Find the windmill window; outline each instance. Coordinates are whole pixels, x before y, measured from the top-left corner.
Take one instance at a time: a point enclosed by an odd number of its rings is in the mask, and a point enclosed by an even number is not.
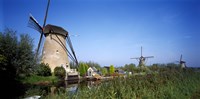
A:
[[[68,64],[66,62],[66,67],[68,67]]]

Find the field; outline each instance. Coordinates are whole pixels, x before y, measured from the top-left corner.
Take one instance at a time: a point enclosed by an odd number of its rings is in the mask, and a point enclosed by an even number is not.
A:
[[[75,93],[71,93],[67,91],[63,88],[60,88],[57,92],[53,94],[49,94],[45,96],[42,96],[42,98],[49,99],[79,99],[79,98],[86,99],[199,99],[200,97],[200,73],[199,71],[195,71],[191,69],[183,70],[178,70],[174,68],[162,68],[164,69],[159,69],[159,73],[152,73],[144,75],[138,75],[126,77],[127,78],[121,77],[117,77],[112,80],[107,81],[100,84],[101,85],[94,86],[90,89],[86,86],[80,87],[78,91]]]

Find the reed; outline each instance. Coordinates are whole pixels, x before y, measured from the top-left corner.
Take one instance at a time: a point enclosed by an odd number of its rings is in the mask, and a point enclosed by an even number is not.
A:
[[[160,73],[155,73],[143,75],[138,75],[132,76],[125,78],[122,77],[116,78],[112,80],[104,82],[97,86],[93,86],[90,90],[87,86],[81,88],[77,93],[71,94],[70,93],[66,91],[58,92],[53,95],[48,95],[42,98],[49,99],[64,99],[62,98],[69,99],[80,99],[78,98],[85,99],[187,99],[197,97],[199,98],[200,94],[200,76],[200,72],[194,72],[190,70],[183,71],[174,69],[175,70],[167,69],[166,69],[159,72]]]

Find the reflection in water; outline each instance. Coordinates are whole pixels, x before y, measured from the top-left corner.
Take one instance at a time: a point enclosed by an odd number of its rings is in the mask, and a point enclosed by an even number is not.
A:
[[[73,93],[77,92],[78,90],[78,86],[80,82],[79,80],[75,81],[65,81],[65,87],[66,91]]]
[[[60,92],[66,92],[70,94],[74,94],[83,89],[87,88],[89,90],[93,87],[97,86],[102,82],[101,80],[91,81],[82,81],[79,80],[75,81],[66,81],[58,82],[57,84],[49,86],[48,84],[47,86],[43,85],[42,86],[36,85],[30,86],[28,90],[27,90],[25,95],[22,96],[24,97],[28,97],[36,95],[43,96],[50,95],[54,95]]]
[[[65,86],[64,86],[66,90],[67,91],[72,93],[76,93],[77,91],[82,89],[84,87],[88,87],[88,89],[92,89],[90,88],[97,86],[102,82],[100,80],[92,81],[82,81],[78,80],[80,81],[74,81],[76,82],[72,81],[74,82],[69,81],[65,81]]]

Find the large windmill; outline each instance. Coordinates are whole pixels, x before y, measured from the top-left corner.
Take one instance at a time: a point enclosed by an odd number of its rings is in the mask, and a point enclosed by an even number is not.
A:
[[[145,60],[149,58],[154,58],[154,56],[150,56],[144,57],[142,54],[142,46],[141,49],[141,56],[140,57],[132,58],[130,59],[134,59],[139,60],[139,67],[145,67]]]
[[[181,60],[176,62],[179,62],[181,68],[186,68],[186,62],[182,60],[182,55],[181,53],[180,59]]]
[[[75,62],[78,67],[78,63],[73,47],[70,39],[69,34],[66,30],[59,26],[48,24],[46,26],[46,23],[48,12],[50,1],[51,0],[48,0],[47,8],[46,11],[44,19],[43,27],[40,25],[32,15],[30,15],[29,20],[29,27],[30,27],[36,30],[41,33],[37,48],[36,53],[36,60],[38,57],[39,51],[42,46],[41,45],[42,39],[44,34],[45,38],[44,45],[42,51],[42,57],[41,62],[48,63],[50,67],[52,72],[53,72],[55,67],[59,66],[63,66],[65,69],[67,73],[67,76],[77,76],[78,74],[75,70],[71,69],[70,69],[68,56],[73,62]],[[69,46],[70,50],[67,49],[67,44]],[[66,45],[66,41],[67,43]]]

